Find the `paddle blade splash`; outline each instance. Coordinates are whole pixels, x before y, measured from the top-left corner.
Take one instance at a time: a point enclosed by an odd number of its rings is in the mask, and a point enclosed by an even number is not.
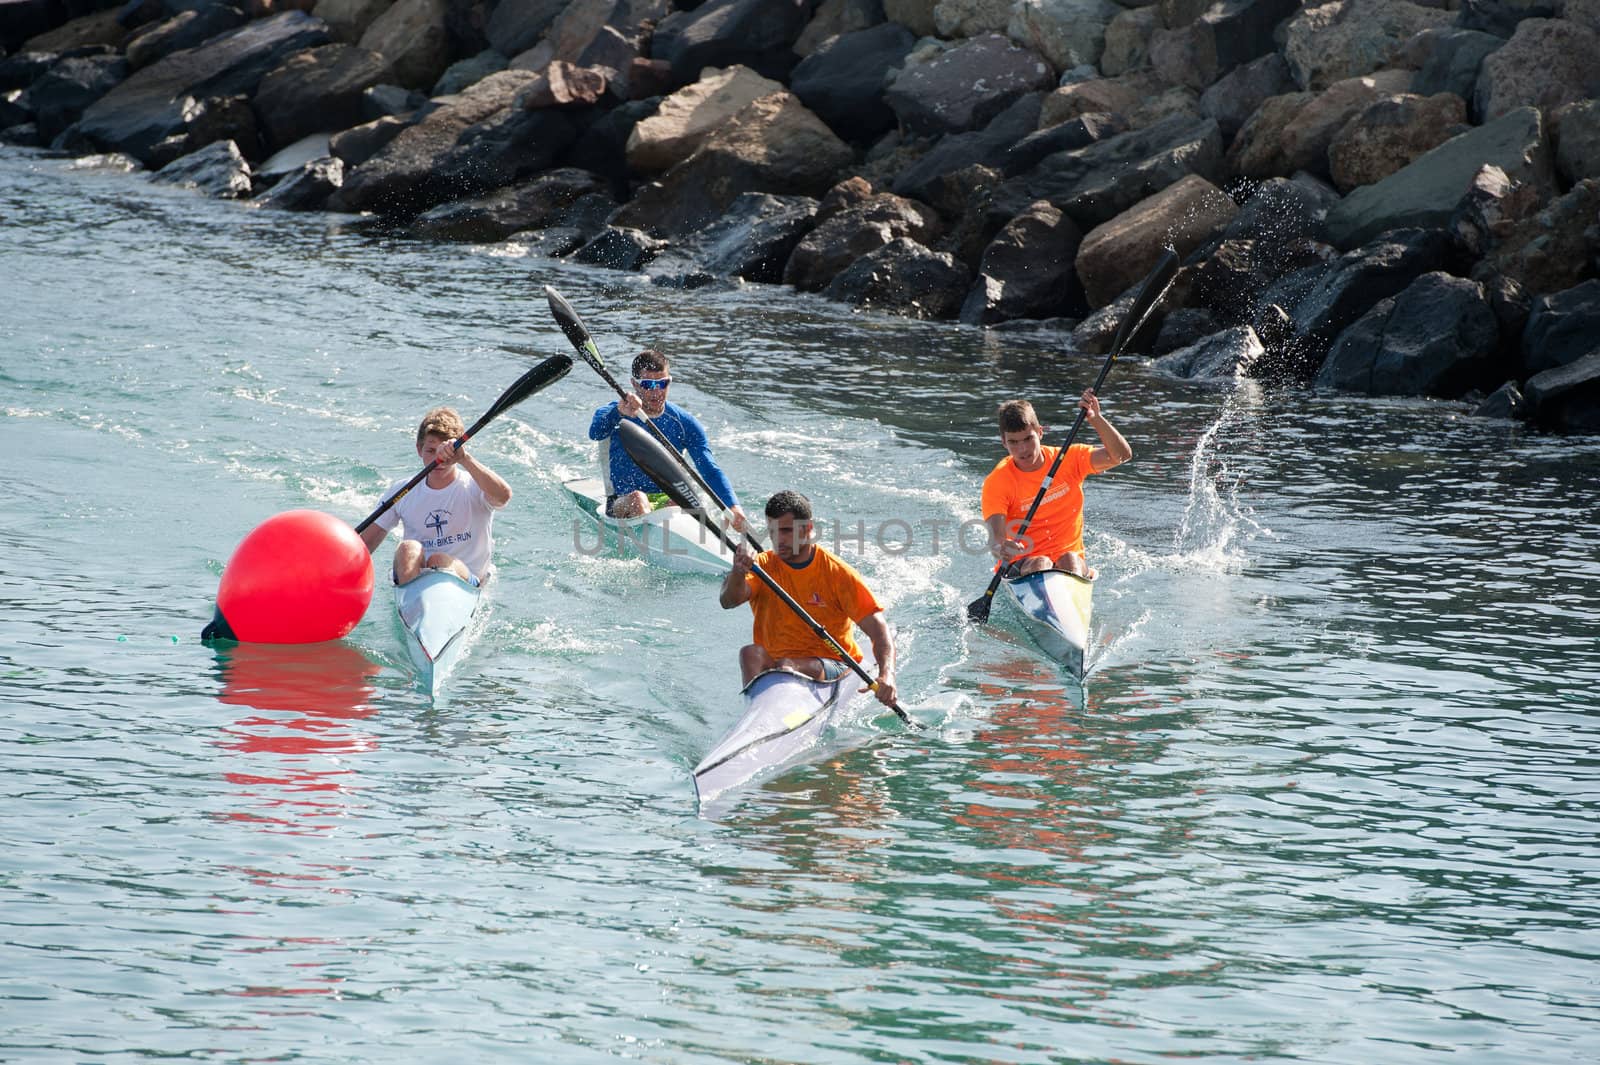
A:
[[[310,510],[295,510],[273,516],[258,526],[237,546],[223,573],[218,590],[216,617],[202,632],[202,640],[231,639],[246,642],[278,644],[308,644],[343,638],[359,623],[373,597],[374,575],[369,551],[350,526],[332,515]]]

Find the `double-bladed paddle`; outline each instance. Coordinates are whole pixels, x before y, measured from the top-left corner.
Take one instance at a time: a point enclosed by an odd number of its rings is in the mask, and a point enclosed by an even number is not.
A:
[[[625,420],[620,425],[619,437],[626,451],[680,508],[694,515],[704,528],[715,534],[730,551],[737,551],[737,546],[724,530],[706,515],[693,488],[678,469],[667,450],[637,425]],[[875,692],[878,685],[828,631],[822,626],[784,589],[756,564],[751,570],[771,590],[818,636],[824,639],[839,652],[842,660]],[[889,706],[907,726],[917,731],[926,727],[907,713],[897,702]]]
[[[621,399],[629,395],[606,367],[597,347],[583,322],[568,300],[553,287],[546,284],[545,291],[551,311],[562,331],[578,353],[613,389]],[[730,510],[729,505],[720,498],[683,454],[671,442],[642,410],[639,417],[665,451],[675,462],[676,466],[689,475],[699,487],[724,510]],[[743,534],[756,550],[762,550],[762,545],[747,528]],[[664,483],[652,475],[659,485]]]
[[[564,377],[573,366],[572,358],[565,355],[555,355],[529,370],[516,380],[495,402],[486,413],[462,433],[453,443],[459,448],[489,423],[512,407]],[[439,464],[435,459],[388,497],[370,514],[353,528],[356,533],[361,533],[383,514],[394,506]]]
[[[1118,329],[1108,356],[1097,377],[1093,389],[1097,395],[1113,364],[1159,301],[1174,278],[1180,264],[1174,249],[1168,248],[1146,278]],[[1086,412],[1080,406],[1076,417],[1063,443],[1042,481],[1040,487],[1015,533],[1019,539],[1026,531],[1051,484],[1063,460],[1085,420]],[[993,597],[1001,582],[1004,566],[997,568],[984,594],[967,606],[967,617],[977,623],[985,623],[990,615]]]

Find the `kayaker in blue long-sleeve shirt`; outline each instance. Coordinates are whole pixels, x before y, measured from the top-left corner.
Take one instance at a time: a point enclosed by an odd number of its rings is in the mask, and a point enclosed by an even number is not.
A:
[[[618,518],[637,517],[670,502],[657,484],[636,464],[615,437],[623,416],[639,422],[641,412],[691,461],[733,519],[735,527],[743,529],[747,519],[728,480],[712,456],[704,428],[695,417],[666,399],[671,380],[669,358],[657,349],[645,349],[634,358],[631,378],[637,391],[596,411],[589,430],[590,438],[600,442],[600,460],[606,493],[606,514]]]

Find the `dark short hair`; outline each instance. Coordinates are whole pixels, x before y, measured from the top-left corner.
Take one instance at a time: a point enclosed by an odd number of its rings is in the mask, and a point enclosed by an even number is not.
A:
[[[633,361],[631,371],[632,377],[637,379],[650,372],[666,372],[669,368],[669,357],[664,353],[654,348],[646,348],[637,354]]]
[[[803,494],[790,490],[783,490],[770,497],[765,506],[765,516],[769,520],[785,516],[791,516],[803,521],[812,521],[813,511],[809,500]]]
[[[998,407],[998,420],[1001,433],[1020,432],[1041,427],[1030,401],[1018,399],[1004,402]]]

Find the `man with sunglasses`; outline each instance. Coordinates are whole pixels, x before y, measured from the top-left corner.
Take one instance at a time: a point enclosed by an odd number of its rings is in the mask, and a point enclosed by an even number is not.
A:
[[[744,529],[746,517],[727,478],[713,458],[703,426],[694,416],[666,399],[671,382],[669,358],[657,349],[644,349],[633,359],[631,378],[636,391],[595,411],[588,437],[600,442],[600,460],[606,492],[606,514],[619,518],[639,517],[671,501],[653,480],[635,463],[617,439],[617,430],[623,417],[638,421],[646,415],[672,444],[688,457],[730,515],[736,528]]]

